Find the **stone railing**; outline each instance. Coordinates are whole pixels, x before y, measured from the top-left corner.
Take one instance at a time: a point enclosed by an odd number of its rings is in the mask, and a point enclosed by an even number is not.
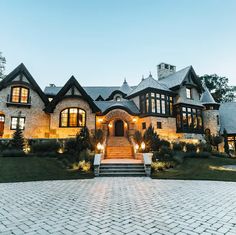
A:
[[[100,166],[102,158],[102,154],[95,154],[94,161],[94,172],[95,176],[99,176],[100,170]]]
[[[147,176],[151,176],[151,166],[153,153],[143,153],[143,158],[145,171]]]

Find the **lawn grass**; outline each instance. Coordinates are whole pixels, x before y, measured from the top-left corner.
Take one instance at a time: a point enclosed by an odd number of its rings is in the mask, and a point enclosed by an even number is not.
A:
[[[224,165],[236,165],[236,159],[232,159],[215,157],[211,157],[209,158],[186,158],[183,163],[177,166],[176,168],[169,170],[161,172],[154,173],[152,174],[152,178],[159,179],[172,179],[195,180],[208,180],[229,181],[235,181],[236,183],[236,171],[231,171],[220,168],[218,168]]]
[[[22,182],[29,181],[52,180],[56,180],[79,179],[92,178],[94,177],[92,172],[88,173],[80,173],[77,171],[66,170],[56,158],[36,157],[0,157],[0,183],[7,182]]]

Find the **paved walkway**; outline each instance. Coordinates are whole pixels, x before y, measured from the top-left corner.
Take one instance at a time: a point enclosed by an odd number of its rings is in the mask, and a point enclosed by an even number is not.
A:
[[[4,184],[0,184],[0,235],[9,234],[54,234],[59,235],[64,234],[93,235],[100,234],[104,235],[111,234],[119,235],[124,234],[138,234],[142,235],[151,234],[199,234],[203,235],[210,234],[236,234],[236,183],[228,182],[188,181],[152,180],[148,178],[98,178],[90,180],[81,180],[37,182]]]

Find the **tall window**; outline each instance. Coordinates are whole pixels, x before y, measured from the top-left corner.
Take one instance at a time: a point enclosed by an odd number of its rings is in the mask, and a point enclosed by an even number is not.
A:
[[[192,98],[192,90],[190,88],[186,88],[186,96],[189,100],[190,99]]]
[[[188,132],[192,133],[197,132],[201,132],[203,131],[203,127],[202,110],[196,107],[177,107],[176,110],[176,118],[177,130],[183,132]]]
[[[140,98],[140,110],[142,114],[146,113],[150,114],[150,113],[154,114],[167,115],[165,116],[172,115],[173,103],[173,98],[170,96],[163,94],[162,94],[151,92],[152,93],[148,93],[145,95],[141,95]]]
[[[29,89],[24,87],[12,87],[11,94],[11,102],[16,103],[25,103],[27,104],[29,100]]]
[[[25,117],[11,117],[11,130],[16,130],[17,124],[18,120],[19,122],[19,126],[22,131],[25,127]]]
[[[85,111],[79,108],[68,108],[61,111],[60,116],[60,127],[84,127],[86,123],[86,115]]]

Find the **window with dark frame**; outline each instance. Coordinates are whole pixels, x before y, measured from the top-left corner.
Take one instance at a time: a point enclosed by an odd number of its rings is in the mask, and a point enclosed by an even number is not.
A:
[[[142,124],[142,128],[143,130],[146,129],[146,122],[143,122]]]
[[[140,96],[140,110],[142,114],[158,114],[166,116],[172,116],[173,112],[173,97],[165,94],[161,94],[153,92],[150,92]]]
[[[77,108],[68,108],[63,110],[62,110],[60,114],[60,122],[59,126],[62,127],[84,127],[86,124],[86,113],[83,109]]]
[[[202,132],[203,130],[203,125],[202,110],[196,107],[191,107],[181,106],[176,108],[176,122],[177,130],[180,132],[190,132],[188,133]]]
[[[25,128],[25,117],[11,117],[11,124],[10,129],[12,130],[16,130],[17,124],[19,120],[19,128],[22,130],[26,129]]]
[[[22,103],[26,104],[29,103],[29,89],[25,87],[24,87],[16,86],[18,87],[13,87],[11,88],[11,92],[10,101],[13,103]]]
[[[188,99],[192,99],[192,89],[190,88],[186,88],[186,96]]]
[[[162,122],[157,122],[157,129],[162,129]]]

